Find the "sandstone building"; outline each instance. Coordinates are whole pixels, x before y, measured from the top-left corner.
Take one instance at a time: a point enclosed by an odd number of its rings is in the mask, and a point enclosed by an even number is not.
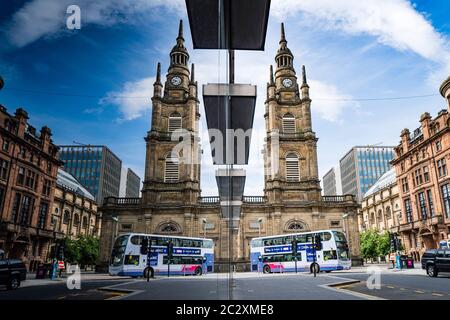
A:
[[[420,117],[420,126],[411,133],[407,128],[401,132],[401,142],[395,149],[395,158],[391,163],[395,166],[398,188],[402,209],[402,221],[395,231],[401,235],[403,245],[407,253],[413,255],[418,261],[425,250],[437,248],[440,242],[448,240],[450,231],[450,176],[448,166],[450,159],[450,77],[440,86],[440,93],[447,101],[447,108],[440,111],[434,119],[426,112]]]
[[[221,269],[221,262],[227,260],[230,243],[233,249],[233,258],[239,270],[248,269],[250,242],[253,237],[323,229],[334,229],[346,232],[349,242],[352,259],[359,262],[359,238],[357,218],[357,204],[353,195],[322,197],[318,175],[317,144],[318,139],[313,129],[311,115],[311,102],[305,69],[302,67],[302,76],[298,79],[294,65],[294,56],[288,47],[283,27],[278,51],[275,57],[276,67],[274,72],[271,66],[270,71],[264,117],[267,135],[263,153],[265,166],[264,196],[244,196],[238,231],[229,238],[228,220],[221,216],[219,197],[201,197],[199,158],[201,152],[198,129],[200,117],[198,87],[194,74],[194,64],[189,68],[189,54],[186,48],[181,25],[180,31],[170,55],[170,64],[164,85],[161,80],[161,68],[159,63],[152,101],[152,111],[151,128],[146,137],[146,155],[145,176],[141,198],[107,198],[102,206],[101,266],[107,267],[113,238],[119,234],[132,231],[139,232],[214,238],[217,270]],[[171,152],[178,142],[171,139],[172,132],[181,128],[190,132],[188,155],[175,155]]]

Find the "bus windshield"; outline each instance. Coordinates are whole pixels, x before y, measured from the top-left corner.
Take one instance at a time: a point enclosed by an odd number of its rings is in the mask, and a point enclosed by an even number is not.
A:
[[[118,266],[122,265],[124,261],[124,257],[129,235],[125,235],[117,238],[114,245],[113,250],[112,248],[111,259],[110,264],[114,266]]]

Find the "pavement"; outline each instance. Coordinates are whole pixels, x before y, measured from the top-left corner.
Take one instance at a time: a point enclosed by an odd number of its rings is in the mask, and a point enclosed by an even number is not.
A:
[[[387,300],[450,300],[450,274],[440,274],[438,278],[431,278],[426,275],[425,271],[419,268],[398,271],[391,269],[385,264],[370,264],[363,267],[356,267],[349,270],[318,274],[317,277],[305,272],[298,273],[266,274],[252,272],[234,273],[232,279],[228,273],[211,273],[199,277],[193,276],[158,276],[148,282],[141,278],[117,277],[91,272],[82,272],[80,284],[81,288],[73,290],[68,289],[66,276],[57,280],[43,279],[35,279],[35,274],[29,274],[28,278],[18,290],[10,291],[0,288],[0,300],[142,300],[262,300]],[[373,281],[374,274],[379,281]]]

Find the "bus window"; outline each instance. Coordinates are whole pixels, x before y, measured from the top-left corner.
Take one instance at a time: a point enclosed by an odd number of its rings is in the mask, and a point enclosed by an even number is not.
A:
[[[139,255],[126,255],[124,265],[133,265],[137,266],[139,265],[139,261],[140,257]]]
[[[336,241],[341,242],[346,242],[346,238],[344,234],[341,232],[333,231],[335,238]]]
[[[283,237],[281,237],[273,239],[273,245],[282,245],[283,243]]]
[[[144,236],[140,236],[134,235],[136,236],[132,236],[130,240],[130,242],[134,245],[141,245],[141,244],[143,237]]]
[[[300,243],[305,243],[307,242],[307,238],[306,235],[297,235],[296,238],[297,242]]]
[[[321,235],[321,240],[323,241],[327,241],[331,240],[332,236],[330,232],[323,232]]]
[[[265,239],[263,240],[264,246],[269,246],[273,245],[273,243],[272,239]]]
[[[209,240],[203,240],[202,243],[202,247],[205,248],[212,248],[213,246],[213,241]]]
[[[128,242],[129,235],[123,235],[125,236],[121,236],[117,238],[114,245],[115,247],[126,246]]]
[[[286,236],[285,238],[284,236],[283,243],[284,244],[291,244],[292,240],[293,240],[293,236]]]
[[[251,247],[255,248],[258,247],[263,247],[263,241],[260,239],[255,239],[257,240],[252,240],[251,243]]]
[[[201,245],[202,241],[200,240],[195,240],[191,241],[193,242],[193,247],[199,248],[203,245]]]
[[[328,251],[323,251],[323,257],[324,261],[332,260],[336,260],[337,259],[337,255],[336,250],[330,250]]]

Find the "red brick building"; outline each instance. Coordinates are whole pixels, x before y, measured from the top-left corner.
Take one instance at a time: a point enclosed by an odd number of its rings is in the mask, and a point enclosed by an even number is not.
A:
[[[4,106],[0,106],[0,248],[5,251],[7,257],[22,259],[32,270],[38,262],[47,260],[50,247],[55,240],[63,237],[61,233],[55,231],[51,225],[51,208],[53,208],[54,194],[58,169],[63,164],[58,159],[58,149],[51,140],[51,130],[45,126],[38,132],[28,122],[28,113],[21,108],[17,109],[14,115],[9,114]]]
[[[450,232],[450,119],[449,115],[450,105],[450,77],[441,85],[440,92],[446,101],[446,109],[441,110],[434,119],[426,111],[420,118],[420,126],[411,133],[408,129],[404,129],[401,134],[401,142],[395,149],[395,159],[391,162],[395,169],[402,211],[400,224],[395,231],[400,234],[406,253],[410,254],[418,261],[425,250],[438,248],[441,241],[448,241]]]

